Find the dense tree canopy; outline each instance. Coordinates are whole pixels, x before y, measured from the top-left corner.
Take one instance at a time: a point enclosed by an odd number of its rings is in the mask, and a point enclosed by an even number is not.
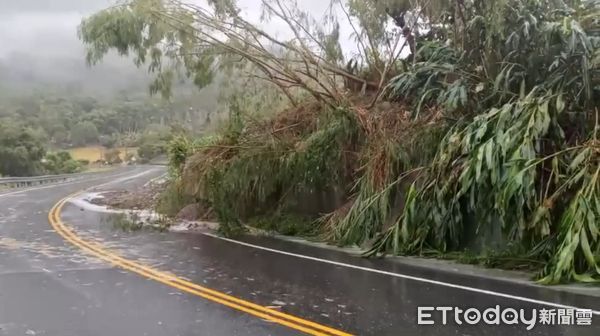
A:
[[[403,33],[397,29],[387,30],[385,24],[390,18],[390,6],[403,17],[408,1],[393,0],[381,1],[331,1],[329,13],[317,21],[297,3],[279,0],[266,0],[259,2],[263,10],[262,17],[265,22],[284,22],[291,39],[278,39],[275,33],[269,32],[261,25],[247,21],[241,14],[234,1],[210,1],[210,8],[173,0],[133,0],[98,13],[82,22],[79,35],[88,48],[87,60],[92,64],[98,63],[111,49],[133,57],[136,64],[145,66],[157,75],[150,91],[169,96],[174,79],[179,75],[187,76],[201,87],[211,82],[216,72],[237,70],[240,74],[261,79],[274,85],[294,103],[294,93],[303,92],[331,105],[344,99],[339,83],[343,80],[368,88],[381,90],[383,82],[397,68],[395,61],[405,47],[399,43]],[[355,39],[360,46],[355,55],[344,55],[340,45],[340,19],[353,27]],[[411,29],[417,30],[418,15],[409,13],[405,35],[411,36]],[[346,57],[352,57],[361,67],[346,66]]]
[[[117,98],[112,101],[100,101],[90,97],[71,97],[66,94],[61,95],[54,94],[37,96],[19,96],[5,99],[0,102],[0,124],[13,127],[26,127],[40,139],[51,144],[55,147],[78,146],[97,144],[115,144],[119,141],[134,145],[148,127],[155,125],[162,125],[166,127],[173,125],[180,125],[186,128],[199,130],[206,126],[207,116],[217,107],[217,99],[211,96],[209,102],[204,96],[185,98],[181,98],[172,103],[146,97],[121,99]]]
[[[32,130],[24,127],[14,127],[11,125],[0,123],[0,175],[19,176],[28,176],[33,175],[41,171],[42,167],[40,162],[46,152],[42,139],[36,136]]]
[[[73,145],[79,146],[96,143],[98,142],[98,130],[92,122],[88,121],[84,121],[76,124],[71,128],[71,136],[70,140]]]
[[[210,115],[214,115],[218,105],[218,100],[211,89],[209,94],[203,93],[187,96],[179,95],[177,100],[171,102],[151,98],[146,95],[131,97],[121,97],[117,96],[110,100],[74,95],[49,90],[44,94],[3,93],[4,97],[0,100],[1,152],[1,162],[0,175],[30,175],[46,173],[72,172],[78,169],[77,162],[67,158],[56,156],[51,152],[76,146],[101,145],[109,148],[116,146],[146,146],[154,149],[146,155],[165,154],[167,141],[173,128],[180,132],[201,132],[210,125]]]

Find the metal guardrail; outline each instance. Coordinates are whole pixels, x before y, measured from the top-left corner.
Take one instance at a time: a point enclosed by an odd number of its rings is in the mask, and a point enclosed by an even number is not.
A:
[[[31,177],[8,177],[0,178],[0,188],[17,188],[33,186],[46,184],[53,183],[64,182],[78,179],[90,174],[88,171],[83,173],[66,174],[56,175],[37,176]]]

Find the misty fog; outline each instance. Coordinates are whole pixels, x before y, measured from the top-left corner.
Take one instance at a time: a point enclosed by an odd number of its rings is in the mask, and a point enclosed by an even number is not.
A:
[[[0,0],[0,90],[6,92],[30,91],[34,89],[49,89],[64,90],[74,93],[83,93],[99,95],[116,93],[123,90],[132,91],[146,90],[149,78],[144,69],[138,69],[128,60],[115,55],[107,57],[100,65],[91,68],[86,65],[83,44],[77,39],[77,28],[83,17],[93,14],[97,10],[110,6],[113,0],[54,0],[50,1],[40,0]],[[119,80],[114,79],[119,75]]]
[[[131,61],[111,53],[99,64],[91,68],[86,65],[83,44],[77,39],[77,28],[83,18],[115,3],[115,0],[0,0],[0,92],[29,90],[37,88],[65,90],[70,92],[92,94],[97,96],[123,91],[146,91],[151,76],[147,74],[145,68],[139,69],[134,66]],[[328,8],[329,1],[315,0],[302,0],[302,7],[317,18],[322,16]],[[261,15],[260,7],[256,0],[242,0],[238,3],[250,21],[258,22]],[[342,24],[340,42],[345,50],[352,50],[354,44],[350,40],[351,28]],[[263,27],[275,35],[285,35],[286,25],[274,19]],[[197,4],[203,0],[195,0]]]

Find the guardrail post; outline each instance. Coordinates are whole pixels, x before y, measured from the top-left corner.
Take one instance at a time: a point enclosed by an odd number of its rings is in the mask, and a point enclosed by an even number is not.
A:
[[[0,178],[0,190],[2,187],[13,188],[18,188],[30,186],[34,186],[46,184],[51,183],[56,183],[70,181],[75,180],[86,175],[91,173],[76,173],[74,174],[50,175],[46,176],[24,177],[8,177]]]

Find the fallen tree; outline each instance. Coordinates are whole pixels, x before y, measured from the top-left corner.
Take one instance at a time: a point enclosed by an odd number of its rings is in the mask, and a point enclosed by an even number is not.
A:
[[[234,1],[211,1],[212,6],[201,6],[174,0],[134,0],[105,10],[84,21],[79,32],[80,37],[88,46],[88,63],[93,64],[101,60],[110,49],[115,49],[123,55],[133,55],[138,66],[148,62],[149,71],[157,73],[156,80],[150,89],[155,93],[161,91],[165,96],[169,95],[172,82],[177,74],[183,72],[201,87],[209,83],[213,78],[215,72],[237,70],[243,74],[261,79],[274,85],[295,104],[294,91],[306,92],[319,101],[334,106],[345,99],[344,88],[360,87],[363,92],[367,90],[381,90],[386,78],[395,72],[392,68],[402,49],[398,43],[403,33],[397,30],[386,31],[382,23],[386,15],[383,11],[373,17],[367,17],[368,11],[379,6],[365,7],[361,2],[351,1],[345,4],[338,0],[331,3],[327,13],[321,21],[315,20],[295,3],[281,0],[261,0],[263,20],[267,22],[283,23],[290,37],[282,39],[264,29],[262,25],[250,22],[242,16]],[[339,42],[341,15],[335,15],[340,11],[344,13],[343,20],[353,28],[355,38],[360,47],[350,62],[346,63]],[[396,44],[390,45],[392,38]]]
[[[247,20],[233,1],[211,1],[207,8],[176,1],[136,0],[102,12],[84,21],[79,34],[89,48],[89,62],[99,61],[111,48],[134,56],[139,65],[146,63],[158,76],[151,90],[167,95],[177,72],[190,76],[200,87],[215,78],[216,73],[235,74],[241,91],[229,99],[229,121],[213,136],[202,141],[175,141],[170,148],[175,177],[184,193],[212,206],[228,234],[259,217],[287,214],[304,215],[307,229],[289,231],[309,233],[341,245],[359,245],[367,249],[367,255],[402,254],[446,256],[461,253],[496,266],[531,267],[539,271],[539,281],[550,284],[568,281],[600,281],[600,160],[598,106],[600,99],[600,2],[591,0],[413,1],[332,1],[324,21],[314,20],[293,1],[262,0],[264,19],[280,21],[290,32],[286,39],[276,37],[263,25]],[[352,29],[357,48],[351,59],[339,44],[341,23]],[[308,200],[322,200],[315,206],[306,207]],[[275,103],[279,97],[286,97],[286,104]]]

